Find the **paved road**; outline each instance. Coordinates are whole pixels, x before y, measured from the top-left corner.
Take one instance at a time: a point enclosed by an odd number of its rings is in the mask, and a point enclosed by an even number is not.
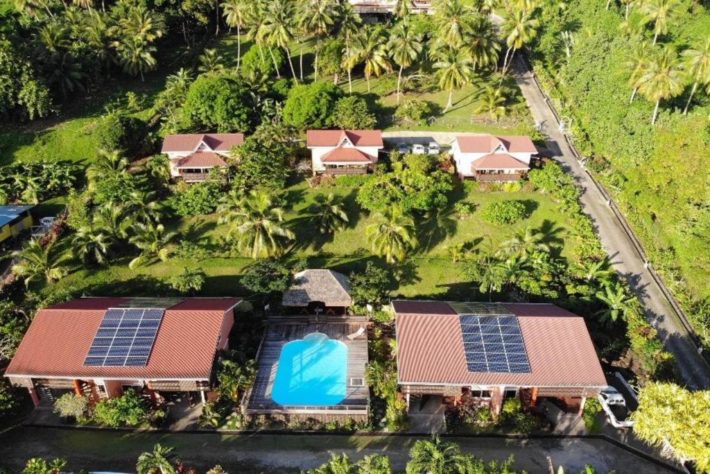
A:
[[[566,141],[553,112],[540,91],[536,86],[531,73],[523,61],[517,60],[514,73],[516,80],[537,123],[542,124],[542,130],[548,138],[548,147],[555,153],[555,157],[568,172],[572,173],[583,190],[581,202],[586,213],[590,215],[596,226],[605,250],[609,253],[616,270],[625,275],[636,293],[640,296],[649,320],[657,329],[666,347],[675,357],[680,373],[690,388],[698,389],[710,389],[710,367],[697,352],[685,329],[677,319],[668,302],[644,265],[644,261],[636,251],[633,244],[612,212],[601,194],[576,158]]]
[[[295,472],[315,467],[327,461],[331,453],[347,453],[354,461],[370,454],[381,453],[389,456],[396,472],[403,472],[412,444],[421,437],[408,437],[308,435],[273,435],[263,434],[229,435],[192,433],[168,434],[146,433],[126,433],[106,431],[21,427],[0,435],[0,465],[18,473],[29,456],[66,458],[70,462],[66,468],[75,472],[81,469],[134,472],[135,460],[142,451],[149,450],[156,442],[173,447],[181,460],[203,472],[218,463],[229,472],[243,474]],[[527,439],[515,440],[500,438],[455,438],[462,450],[487,460],[503,460],[512,454],[517,468],[532,473],[548,473],[548,456],[556,468],[563,465],[566,473],[579,473],[587,463],[595,466],[598,472],[635,472],[647,474],[657,474],[673,472],[670,468],[644,459],[603,440],[591,439]]]

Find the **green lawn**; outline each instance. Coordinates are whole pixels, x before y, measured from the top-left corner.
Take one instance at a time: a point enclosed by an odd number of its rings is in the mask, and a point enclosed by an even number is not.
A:
[[[543,229],[552,238],[564,243],[562,256],[572,258],[575,242],[564,223],[565,219],[550,196],[532,192],[484,192],[476,190],[473,183],[466,183],[465,189],[457,190],[456,197],[476,204],[476,211],[468,218],[461,220],[452,215],[443,217],[434,223],[418,222],[420,249],[399,270],[401,277],[397,295],[407,297],[448,297],[469,298],[475,295],[472,288],[465,283],[464,264],[452,263],[447,249],[454,244],[477,240],[480,247],[495,246],[526,226]],[[287,257],[293,261],[302,260],[310,267],[325,267],[337,269],[346,273],[363,268],[368,260],[378,260],[371,253],[364,231],[372,219],[360,210],[355,200],[357,186],[340,186],[312,189],[304,182],[300,182],[287,189],[287,198],[291,204],[284,220],[296,235],[296,244]],[[71,274],[55,285],[55,289],[85,289],[94,294],[106,294],[115,292],[148,293],[166,290],[158,285],[185,268],[201,268],[209,275],[204,295],[245,295],[239,284],[240,275],[245,267],[252,263],[251,259],[231,256],[195,255],[188,259],[175,258],[133,270],[128,269],[128,258],[104,269],[83,269]],[[331,192],[344,196],[351,224],[331,240],[320,235],[308,216],[307,210],[317,195]],[[184,239],[193,242],[217,242],[229,232],[227,226],[218,224],[216,215],[192,217],[172,222],[170,226],[179,233],[178,241]],[[523,200],[533,210],[530,217],[514,225],[496,225],[485,222],[481,217],[481,210],[487,203],[506,199]]]

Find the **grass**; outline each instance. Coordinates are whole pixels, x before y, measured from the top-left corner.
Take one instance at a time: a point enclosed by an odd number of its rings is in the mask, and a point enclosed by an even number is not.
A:
[[[550,238],[563,243],[562,257],[570,258],[574,251],[574,239],[570,238],[564,217],[550,196],[532,192],[483,192],[476,189],[474,183],[470,182],[455,192],[457,200],[465,200],[475,204],[476,209],[470,217],[460,220],[449,214],[435,222],[418,224],[422,248],[398,268],[400,283],[396,296],[406,297],[457,298],[470,298],[476,294],[465,275],[465,264],[452,262],[447,250],[453,245],[470,241],[477,241],[479,248],[494,247],[526,227],[542,228]],[[291,203],[285,218],[286,225],[296,233],[296,245],[289,254],[289,259],[304,261],[310,267],[326,267],[349,273],[363,268],[368,260],[379,260],[372,255],[364,231],[373,219],[360,210],[355,200],[358,187],[341,185],[312,189],[302,180],[287,189],[286,198]],[[164,285],[170,276],[182,272],[184,268],[202,268],[208,276],[203,295],[245,295],[239,283],[243,269],[252,263],[251,259],[239,257],[196,257],[189,259],[175,258],[132,270],[127,267],[129,257],[107,268],[97,269],[80,268],[49,289],[81,289],[97,295],[113,293],[117,291],[144,292],[166,291]],[[349,226],[330,239],[322,237],[308,215],[308,209],[315,201],[316,195],[334,193],[344,198],[350,220]],[[228,233],[228,226],[217,224],[217,215],[196,216],[171,222],[170,226],[179,232],[181,239],[193,242],[217,242]],[[508,199],[523,200],[532,211],[530,217],[512,225],[497,225],[488,223],[481,218],[481,209],[489,203]],[[451,227],[447,233],[442,230]]]

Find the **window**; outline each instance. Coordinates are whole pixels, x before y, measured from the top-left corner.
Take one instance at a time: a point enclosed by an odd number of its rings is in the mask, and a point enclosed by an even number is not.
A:
[[[489,390],[472,390],[471,393],[472,397],[477,398],[490,398],[491,396],[491,391]]]
[[[504,399],[508,399],[515,398],[517,395],[517,390],[515,389],[506,389],[504,393]]]

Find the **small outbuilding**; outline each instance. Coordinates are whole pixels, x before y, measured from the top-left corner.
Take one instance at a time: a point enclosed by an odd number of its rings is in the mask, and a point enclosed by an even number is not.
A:
[[[344,314],[353,303],[350,293],[350,281],[345,275],[331,270],[323,269],[308,269],[296,274],[290,288],[284,292],[282,301],[283,307],[298,308],[309,313]]]
[[[9,205],[5,206],[0,206],[0,244],[13,238],[17,238],[23,231],[29,231],[33,224],[33,220],[31,212],[34,206],[26,205]]]

